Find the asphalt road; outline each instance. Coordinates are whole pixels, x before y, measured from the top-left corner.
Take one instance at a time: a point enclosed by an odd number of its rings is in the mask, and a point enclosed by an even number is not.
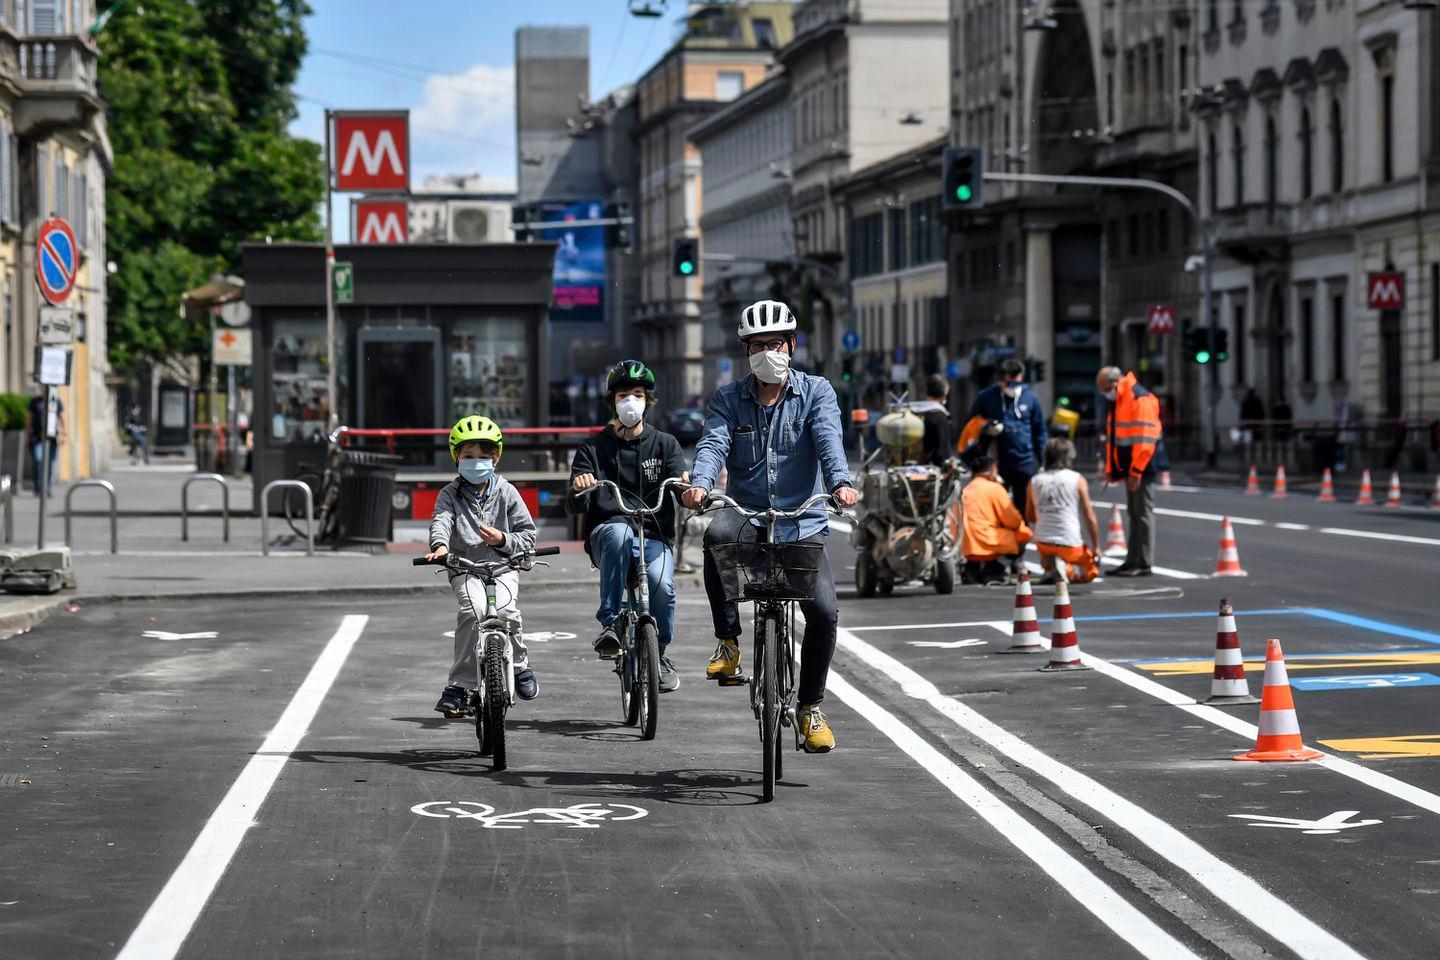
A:
[[[774,804],[759,804],[760,754],[744,688],[719,689],[700,679],[711,644],[702,592],[682,585],[676,658],[685,684],[662,700],[659,738],[647,744],[621,725],[615,680],[589,653],[592,595],[553,588],[522,595],[542,696],[512,712],[511,769],[497,774],[476,753],[474,727],[430,712],[444,678],[454,614],[440,597],[177,601],[88,606],[0,644],[0,936],[4,957],[911,956],[1431,957],[1440,932],[1440,634],[1432,585],[1440,553],[1440,514],[1180,491],[1161,494],[1160,564],[1169,575],[1073,588],[1079,640],[1093,671],[1040,674],[1045,656],[1006,656],[1012,592],[969,587],[943,598],[918,585],[862,602],[842,588],[842,634],[826,704],[840,747],[828,756],[791,756]],[[1259,659],[1269,636],[1283,641],[1304,738],[1331,756],[1309,764],[1237,764],[1231,756],[1252,746],[1258,706],[1204,708],[1220,597],[1234,601],[1244,654]],[[1212,580],[1221,514],[1233,515],[1246,579]],[[831,555],[843,588],[853,556],[838,536]],[[1050,594],[1036,590],[1042,633],[1049,634]],[[421,574],[397,556],[396,581]]]

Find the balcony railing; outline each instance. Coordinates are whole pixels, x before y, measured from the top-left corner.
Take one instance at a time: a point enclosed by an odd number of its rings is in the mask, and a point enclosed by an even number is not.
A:
[[[94,49],[81,38],[73,36],[56,36],[43,38],[27,38],[18,43],[18,70],[21,82],[27,85],[43,84],[42,90],[68,87],[94,93],[96,74],[96,55]]]

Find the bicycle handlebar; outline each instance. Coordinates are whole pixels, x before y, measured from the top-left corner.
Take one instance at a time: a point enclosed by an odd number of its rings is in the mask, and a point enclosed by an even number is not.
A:
[[[412,566],[442,566],[457,572],[470,572],[489,577],[506,570],[529,569],[532,561],[537,558],[557,555],[561,552],[559,546],[548,546],[534,549],[525,553],[513,555],[502,560],[474,561],[449,553],[433,559],[418,557],[412,559]]]
[[[595,486],[576,493],[576,497],[585,497],[606,486],[613,492],[620,512],[628,516],[641,517],[655,514],[660,511],[667,488],[673,485],[689,488],[690,483],[678,477],[671,477],[662,482],[657,492],[655,507],[647,507],[642,500],[638,508],[627,507],[624,500],[624,492],[611,480],[599,480]]]
[[[788,511],[771,508],[763,510],[753,511],[743,507],[728,495],[711,491],[702,505],[700,512],[704,513],[714,502],[734,510],[747,519],[785,520],[797,520],[818,503],[825,502],[830,512],[838,516],[845,516],[831,493],[821,493],[813,495],[798,507]]]

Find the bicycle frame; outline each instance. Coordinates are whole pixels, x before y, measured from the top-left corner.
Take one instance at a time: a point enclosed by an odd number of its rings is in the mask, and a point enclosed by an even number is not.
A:
[[[639,507],[630,507],[626,504],[623,491],[611,480],[599,481],[596,486],[582,492],[579,496],[587,496],[602,487],[610,489],[616,500],[618,508],[626,517],[627,522],[637,535],[639,556],[637,563],[632,555],[627,555],[629,560],[636,565],[629,569],[637,574],[633,577],[634,587],[628,573],[625,606],[621,613],[622,618],[629,614],[631,628],[645,622],[654,623],[655,619],[650,611],[650,590],[646,549],[645,520],[655,516],[660,512],[668,487],[689,485],[679,478],[671,477],[662,482],[657,492],[657,500],[652,508],[642,502]],[[627,630],[621,634],[622,648],[628,650],[629,639]]]
[[[477,697],[482,710],[485,704],[487,692],[485,651],[491,639],[496,637],[501,644],[506,690],[506,708],[515,704],[514,665],[514,654],[510,632],[513,625],[511,621],[499,616],[496,596],[497,578],[491,574],[474,570],[475,575],[481,579],[485,591],[486,605],[484,616],[480,616],[474,606],[473,599],[467,591],[466,596],[471,603],[472,614],[476,616],[477,630],[474,653],[477,667]]]

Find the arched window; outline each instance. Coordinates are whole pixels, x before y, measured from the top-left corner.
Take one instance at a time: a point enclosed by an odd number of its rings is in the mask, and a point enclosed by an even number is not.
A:
[[[1331,100],[1330,113],[1330,144],[1331,192],[1337,194],[1343,191],[1344,177],[1344,146],[1342,114],[1339,99],[1335,98]]]
[[[1219,155],[1217,139],[1213,131],[1208,134],[1207,151],[1207,189],[1209,201],[1209,207],[1212,214],[1219,209],[1218,185],[1218,177]]]
[[[1302,199],[1309,199],[1313,193],[1313,130],[1310,111],[1307,107],[1302,109],[1300,120],[1300,131],[1299,135],[1301,160],[1300,177],[1300,189]]]
[[[1245,201],[1245,183],[1244,179],[1245,159],[1245,147],[1243,129],[1238,121],[1233,125],[1232,134],[1232,153],[1234,192],[1234,206],[1241,206]]]
[[[1276,125],[1273,117],[1267,117],[1266,122],[1264,151],[1265,155],[1266,172],[1265,195],[1266,203],[1272,206],[1276,204],[1278,199],[1278,163],[1279,141]]]

